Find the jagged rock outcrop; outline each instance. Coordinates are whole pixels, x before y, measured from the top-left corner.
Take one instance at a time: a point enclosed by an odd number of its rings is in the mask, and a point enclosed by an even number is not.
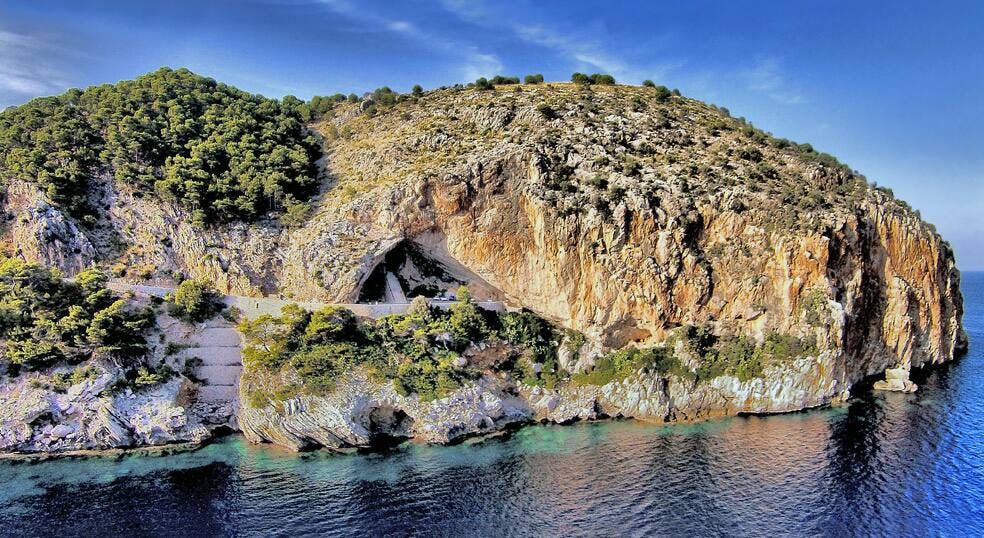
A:
[[[436,260],[447,259],[467,268],[517,306],[526,307],[588,337],[590,350],[571,368],[586,369],[597,352],[633,344],[657,344],[682,325],[707,326],[717,334],[741,334],[760,340],[773,331],[817,340],[817,355],[767,370],[763,378],[742,382],[726,375],[697,385],[671,379],[651,378],[597,388],[560,388],[556,393],[532,394],[488,382],[452,396],[455,402],[419,403],[381,387],[357,383],[331,397],[304,397],[288,405],[246,411],[242,429],[251,437],[291,446],[360,446],[373,437],[366,414],[385,407],[408,415],[393,432],[439,441],[487,430],[515,420],[588,418],[600,413],[666,421],[743,412],[780,412],[821,405],[842,398],[857,381],[893,369],[888,385],[907,387],[909,370],[950,360],[966,347],[958,273],[950,246],[910,208],[827,156],[771,137],[704,104],[681,97],[663,98],[645,88],[613,87],[589,89],[563,84],[480,91],[448,88],[368,114],[356,104],[344,104],[319,126],[326,140],[326,172],[331,179],[307,223],[294,230],[270,223],[200,230],[191,226],[183,210],[110,184],[107,198],[113,239],[95,239],[46,210],[32,213],[8,199],[7,211],[34,224],[11,228],[23,255],[71,270],[96,258],[152,268],[158,277],[173,271],[210,279],[234,294],[276,293],[302,300],[353,302],[376,264],[397,244],[407,239],[425,246]],[[503,402],[501,414],[484,409],[486,395]]]
[[[105,371],[97,377],[77,383],[61,393],[36,384],[37,377],[25,375],[16,381],[0,385],[0,451],[17,452],[59,452],[168,444],[178,442],[199,442],[210,437],[212,431],[187,409],[186,393],[191,390],[188,379],[176,378],[164,384],[136,392],[129,390],[110,394],[109,387],[120,377],[119,372]]]
[[[297,450],[319,447],[335,449],[372,446],[384,439],[415,438],[426,442],[447,443],[466,436],[492,432],[513,423],[530,421],[533,414],[523,401],[507,393],[492,379],[483,379],[440,400],[425,403],[416,395],[402,396],[395,391],[392,384],[374,382],[362,373],[355,373],[342,380],[331,394],[326,396],[301,395],[279,403],[257,409],[251,408],[240,410],[240,427],[248,439],[255,442],[270,442]]]
[[[235,399],[215,397],[207,392],[219,388],[209,385],[211,379],[222,380],[220,374],[191,366],[200,361],[203,367],[216,368],[208,354],[227,350],[222,347],[202,347],[201,342],[222,346],[222,342],[214,342],[218,326],[232,331],[238,347],[238,334],[223,321],[193,325],[175,319],[163,312],[158,312],[157,323],[147,339],[152,343],[147,359],[151,364],[166,365],[173,373],[165,382],[147,385],[126,384],[126,369],[116,360],[107,357],[97,358],[75,365],[57,365],[37,370],[12,373],[7,365],[0,388],[0,452],[35,453],[60,453],[203,442],[219,431],[226,431],[235,426]],[[142,306],[146,304],[146,297],[135,297]],[[80,371],[88,373],[78,377],[71,375]],[[238,361],[239,347],[233,350]]]
[[[365,374],[357,373],[345,377],[330,395],[302,395],[258,408],[247,406],[241,409],[239,423],[246,437],[253,442],[269,442],[295,450],[326,447],[335,450],[370,447],[392,439],[412,439],[434,443],[449,443],[466,437],[492,433],[517,424],[540,421],[562,423],[606,417],[629,417],[652,421],[688,421],[740,413],[778,413],[812,408],[847,398],[847,390],[836,381],[821,374],[832,365],[832,354],[826,354],[818,358],[802,358],[789,367],[769,369],[763,377],[744,382],[732,376],[721,376],[706,383],[696,384],[671,376],[639,373],[601,386],[569,384],[555,390],[525,386],[496,375],[488,375],[444,398],[427,402],[415,395],[400,396],[391,384],[371,381]]]
[[[97,260],[97,252],[89,237],[82,231],[77,223],[53,205],[36,187],[21,182],[13,181],[7,186],[5,205],[11,221],[7,230],[7,235],[15,253],[29,260],[41,262],[47,266],[60,268],[64,273],[71,275],[87,267]]]

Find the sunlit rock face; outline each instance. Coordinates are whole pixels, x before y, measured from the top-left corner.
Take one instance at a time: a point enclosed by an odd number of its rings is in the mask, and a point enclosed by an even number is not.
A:
[[[196,230],[180,209],[112,184],[106,185],[107,228],[98,234],[62,222],[69,218],[27,196],[8,197],[7,210],[18,224],[9,229],[24,256],[62,267],[70,273],[93,259],[151,268],[162,278],[174,271],[211,280],[229,293],[278,294],[299,300],[354,302],[378,265],[394,247],[409,241],[476,287],[587,335],[589,351],[571,369],[589,368],[594,354],[625,346],[659,344],[681,325],[707,326],[717,334],[742,334],[760,340],[773,331],[817,340],[818,354],[766,371],[763,378],[744,382],[725,376],[697,386],[673,379],[638,379],[623,385],[532,395],[493,383],[483,389],[515,404],[518,415],[485,413],[493,423],[541,419],[562,421],[605,414],[667,420],[746,412],[780,412],[825,404],[843,397],[856,382],[892,368],[906,374],[911,368],[948,361],[965,349],[959,277],[949,245],[909,207],[826,156],[771,137],[700,102],[676,96],[661,98],[652,89],[622,86],[585,88],[557,85],[440,90],[367,114],[356,104],[342,104],[315,128],[324,135],[326,184],[305,224],[291,230],[272,222]],[[242,427],[254,437],[296,446],[310,444],[358,445],[370,435],[352,425],[358,412],[346,411],[329,427],[324,423],[343,403],[311,400],[288,420],[281,410],[255,410]],[[427,437],[425,412],[376,389],[365,389],[366,398],[404,413],[413,421],[396,420],[398,434]],[[492,428],[483,418],[461,428],[474,433]]]

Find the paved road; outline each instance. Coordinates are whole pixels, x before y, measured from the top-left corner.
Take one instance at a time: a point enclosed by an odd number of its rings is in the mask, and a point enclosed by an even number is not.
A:
[[[357,315],[363,317],[378,318],[387,315],[405,313],[409,307],[409,302],[366,304],[342,304],[315,302],[300,302],[287,299],[264,297],[251,297],[227,295],[222,300],[226,305],[238,307],[246,318],[251,319],[267,314],[275,316],[279,316],[284,305],[295,304],[309,310],[318,310],[327,306],[337,306],[347,308]],[[120,292],[131,291],[140,294],[162,297],[175,290],[171,287],[165,287],[125,283],[117,281],[111,281],[106,286]],[[483,301],[476,304],[486,309],[500,312],[505,310],[504,304],[497,301]],[[453,301],[431,301],[432,305],[446,309]]]

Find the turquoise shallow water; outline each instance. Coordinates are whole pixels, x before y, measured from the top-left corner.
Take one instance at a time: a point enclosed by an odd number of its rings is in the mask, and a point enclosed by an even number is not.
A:
[[[337,455],[318,453],[299,456],[246,443],[234,436],[194,452],[158,457],[96,458],[35,463],[0,463],[0,534],[9,536],[202,535],[282,536],[313,535],[464,535],[883,536],[910,535],[984,536],[984,354],[975,344],[984,341],[984,273],[964,274],[965,323],[971,339],[971,352],[957,363],[923,373],[917,394],[864,394],[839,408],[767,417],[742,417],[693,425],[658,426],[626,421],[527,427],[508,437],[449,447],[403,445],[383,454]]]

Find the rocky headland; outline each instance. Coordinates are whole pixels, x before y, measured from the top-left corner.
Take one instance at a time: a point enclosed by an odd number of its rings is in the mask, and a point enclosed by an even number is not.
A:
[[[226,409],[201,409],[192,380],[182,375],[151,389],[106,397],[100,386],[112,382],[112,371],[56,394],[29,387],[29,377],[5,378],[0,388],[1,450],[36,451],[143,445],[205,439],[218,423],[240,429],[248,439],[296,449],[366,447],[393,437],[443,443],[528,422],[623,417],[665,422],[749,413],[779,413],[826,405],[845,399],[856,384],[889,371],[880,388],[911,391],[910,370],[951,360],[965,349],[959,275],[950,246],[916,211],[826,154],[771,136],[718,108],[655,88],[616,85],[512,84],[491,88],[453,87],[412,95],[372,94],[355,102],[339,101],[307,126],[323,144],[318,191],[306,201],[302,219],[261,218],[251,222],[196,223],[186,207],[114,178],[108,169],[91,176],[89,197],[99,209],[97,222],[81,223],[33,182],[8,174],[4,210],[8,218],[4,233],[10,254],[73,274],[94,264],[109,268],[121,280],[173,286],[176,275],[210,282],[225,294],[339,304],[365,302],[368,288],[394,249],[409,247],[485,299],[502,301],[509,310],[527,309],[555,328],[550,363],[496,333],[454,349],[455,384],[426,397],[357,365],[334,376],[329,389],[311,390],[288,357],[258,377],[248,362],[235,423]],[[647,364],[608,378],[590,374],[613,353],[632,348],[674,359],[671,367]],[[417,269],[399,274],[407,285],[442,285]],[[513,375],[507,366],[524,356],[535,374]],[[277,394],[277,384],[301,387]]]

